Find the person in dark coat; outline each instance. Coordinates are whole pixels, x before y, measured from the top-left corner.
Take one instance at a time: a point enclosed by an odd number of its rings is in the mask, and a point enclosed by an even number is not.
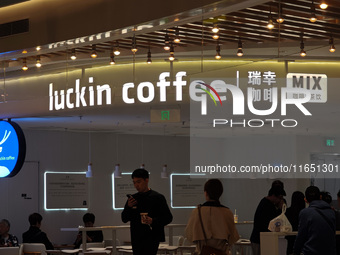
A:
[[[144,169],[139,168],[133,172],[132,177],[134,185],[138,193],[129,196],[121,215],[122,221],[125,223],[130,221],[130,226],[131,242],[134,255],[156,255],[158,250],[159,243],[165,241],[165,237],[164,226],[168,224],[172,221],[173,217],[167,204],[165,197],[161,194],[153,190],[148,187],[149,177],[149,173]]]
[[[294,245],[294,254],[315,255],[325,254],[330,255],[336,255],[336,242],[335,238],[336,226],[335,212],[328,203],[320,199],[320,190],[315,186],[311,186],[306,189],[305,193],[306,199],[309,204],[309,207],[304,209],[300,212],[298,233]]]
[[[29,221],[30,225],[29,230],[24,233],[23,233],[22,237],[23,239],[23,243],[43,243],[45,246],[47,250],[52,250],[55,248],[49,240],[45,232],[42,232],[40,228],[41,226],[42,216],[38,213],[34,213],[29,216]]]
[[[299,218],[299,214],[301,210],[302,210],[306,207],[304,192],[296,191],[292,193],[291,201],[291,205],[286,211],[286,216],[292,226],[292,230],[294,231],[298,231]],[[286,236],[287,242],[288,240],[287,249],[287,255],[293,254],[293,249],[296,236]]]

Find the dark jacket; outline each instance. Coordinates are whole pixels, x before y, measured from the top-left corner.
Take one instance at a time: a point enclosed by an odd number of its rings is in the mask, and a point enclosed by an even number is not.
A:
[[[52,244],[49,240],[46,234],[40,230],[40,228],[34,226],[30,226],[29,230],[24,233],[23,232],[22,238],[23,236],[23,243],[43,243],[45,246],[47,250],[53,250],[54,248]]]
[[[260,232],[269,232],[268,227],[270,221],[279,215],[280,215],[281,211],[276,208],[274,204],[265,197],[260,201],[260,202],[256,210],[254,217],[254,224],[252,233],[250,239],[252,243],[260,243]]]
[[[301,251],[305,255],[320,255],[324,254],[331,255],[335,255],[336,253],[335,230],[336,232],[335,213],[331,208],[330,205],[322,200],[315,200],[310,203],[309,207],[302,210],[299,215],[299,223],[298,234],[295,242],[294,249],[294,254],[300,254]]]
[[[121,215],[122,221],[125,223],[130,221],[131,241],[133,245],[135,244],[148,245],[144,243],[147,237],[152,238],[147,240],[153,240],[156,242],[161,242],[165,240],[164,226],[170,223],[173,218],[166,201],[165,197],[161,194],[152,190],[150,190],[144,193],[139,193],[133,194],[133,198],[137,200],[137,208],[135,209],[129,207],[126,203],[123,211]],[[141,223],[141,218],[140,213],[144,213],[148,213],[148,216],[152,218],[152,222],[151,226],[146,225]]]

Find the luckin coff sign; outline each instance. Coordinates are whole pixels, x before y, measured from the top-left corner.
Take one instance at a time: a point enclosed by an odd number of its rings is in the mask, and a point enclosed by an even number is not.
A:
[[[280,116],[287,116],[287,106],[292,105],[302,114],[306,116],[311,116],[312,114],[305,105],[307,103],[325,103],[327,100],[327,76],[323,74],[288,73],[286,77],[286,87],[276,88],[276,76],[275,72],[268,71],[262,73],[258,71],[248,71],[248,80],[246,90],[240,88],[238,71],[236,76],[237,80],[237,84],[230,84],[223,80],[217,79],[203,79],[190,81],[189,88],[189,95],[191,100],[199,103],[201,116],[209,115],[208,105],[208,101],[214,102],[215,106],[219,105],[222,106],[224,101],[227,101],[227,94],[231,94],[232,98],[232,112],[233,116],[240,116],[245,115],[245,110],[256,116],[270,116],[278,111],[278,105],[280,105]],[[80,79],[76,79],[74,88],[69,88],[66,90],[54,90],[54,83],[49,83],[49,111],[99,106],[106,105],[111,105],[112,91],[110,84],[94,85],[94,78],[90,77],[88,81],[89,86],[80,86]],[[157,100],[160,102],[167,102],[167,92],[170,87],[175,88],[175,100],[180,103],[183,99],[183,92],[188,83],[184,78],[186,74],[185,70],[176,73],[174,81],[170,82],[170,72],[163,72],[159,75],[158,82],[154,83],[147,81],[137,84],[129,82],[122,85],[122,99],[125,104],[134,104],[138,102],[147,104]],[[278,121],[290,123],[289,127],[295,127],[298,123],[295,119],[281,120],[267,118],[266,121],[273,122]],[[266,109],[256,109],[255,102],[266,101],[270,103],[270,107]],[[224,119],[214,120],[214,124],[225,124],[231,122]],[[137,93],[131,93],[135,96],[130,97],[128,92],[133,90]],[[268,85],[263,89],[258,85]],[[157,90],[159,97],[155,98]],[[243,88],[245,84],[241,84]]]

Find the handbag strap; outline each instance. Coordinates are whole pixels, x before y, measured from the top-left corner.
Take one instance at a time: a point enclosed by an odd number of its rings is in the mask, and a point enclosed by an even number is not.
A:
[[[199,218],[201,226],[204,236],[205,239],[205,243],[207,243],[207,239],[203,224],[201,214],[201,205],[198,205],[198,210]]]

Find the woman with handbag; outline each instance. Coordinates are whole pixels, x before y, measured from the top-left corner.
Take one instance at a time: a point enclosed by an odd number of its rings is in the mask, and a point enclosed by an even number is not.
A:
[[[207,201],[204,204],[193,210],[189,219],[186,229],[186,236],[188,239],[196,244],[196,254],[204,255],[213,254],[220,255],[227,254],[231,246],[240,238],[235,225],[233,214],[230,209],[220,204],[219,199],[223,192],[223,186],[220,180],[216,179],[209,179],[204,186],[204,193]]]

